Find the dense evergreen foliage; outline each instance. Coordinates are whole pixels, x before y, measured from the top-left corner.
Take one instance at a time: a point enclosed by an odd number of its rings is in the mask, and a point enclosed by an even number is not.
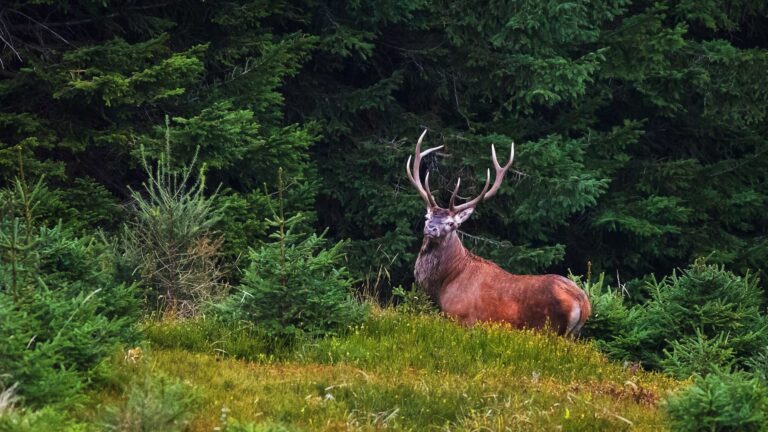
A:
[[[645,282],[644,288],[650,293],[650,300],[627,308],[619,293],[603,286],[603,280],[585,287],[592,300],[594,311],[585,332],[585,336],[594,337],[603,351],[616,358],[629,361],[641,361],[645,367],[660,368],[681,379],[697,374],[707,375],[710,371],[733,368],[762,369],[760,353],[768,344],[768,323],[762,299],[763,293],[754,277],[750,275],[738,276],[717,265],[706,264],[703,260],[697,260],[688,268],[658,281],[652,279]]]
[[[326,249],[325,233],[304,235],[298,232],[303,218],[301,213],[287,218],[284,213],[282,177],[279,177],[279,207],[268,222],[274,228],[270,237],[273,242],[249,251],[248,262],[241,283],[226,300],[217,306],[218,313],[227,322],[237,321],[259,325],[269,337],[286,342],[302,336],[315,337],[338,333],[360,323],[365,316],[365,307],[359,304],[351,293],[352,281],[346,268],[341,261],[342,241]]]
[[[14,177],[15,149],[21,149],[31,175],[44,174],[58,200],[50,214],[76,224],[115,228],[125,215],[118,206],[144,178],[140,165],[139,145],[162,152],[163,118],[169,114],[179,163],[188,163],[199,145],[199,159],[209,167],[208,183],[222,186],[229,212],[221,223],[230,256],[235,257],[266,236],[263,183],[274,187],[278,165],[297,186],[288,198],[290,210],[316,210],[319,224],[337,238],[351,238],[355,258],[349,265],[358,274],[386,265],[394,282],[409,282],[421,205],[404,180],[402,165],[423,125],[432,129],[430,144],[446,144],[446,157],[429,161],[442,194],[458,175],[479,180],[489,162],[489,144],[505,147],[513,139],[518,142],[517,179],[507,181],[496,200],[484,205],[468,230],[503,244],[479,242],[476,248],[512,271],[553,269],[584,272],[587,260],[612,276],[618,270],[624,279],[650,273],[665,274],[701,255],[740,271],[761,266],[768,256],[766,221],[768,155],[766,151],[768,8],[763,1],[725,2],[514,2],[475,7],[461,2],[182,2],[139,5],[129,2],[7,2],[2,15],[0,103],[0,162],[4,182]]]
[[[3,342],[0,348],[0,383],[3,387],[16,385],[25,403],[35,406],[56,402],[72,404],[100,361],[111,354],[118,344],[131,344],[137,341],[136,321],[139,317],[140,305],[133,286],[120,283],[117,276],[115,257],[110,245],[92,236],[76,236],[60,224],[52,227],[35,224],[35,207],[48,192],[39,184],[30,190],[19,180],[14,190],[0,190],[4,205],[0,205],[0,284],[0,338]]]
[[[723,373],[714,373],[696,380],[694,385],[671,398],[667,408],[671,418],[673,430],[680,431],[760,431],[765,429],[765,417],[768,410],[766,389],[754,378],[742,373],[731,374]]]

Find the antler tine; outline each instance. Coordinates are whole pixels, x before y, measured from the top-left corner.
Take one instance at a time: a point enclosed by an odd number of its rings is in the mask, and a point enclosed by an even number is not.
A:
[[[429,204],[434,207],[438,207],[438,206],[434,197],[432,193],[431,192],[429,184],[429,176],[430,172],[428,170],[427,173],[425,177],[425,181],[424,185],[426,190],[427,195],[429,199]]]
[[[411,172],[411,156],[409,156],[406,165],[406,173],[408,178],[426,204],[429,206],[429,201],[427,197],[426,193],[419,183],[415,180]]]
[[[490,169],[487,169],[486,181],[482,191],[477,197],[472,200],[457,206],[452,206],[451,209],[452,211],[457,212],[461,211],[470,207],[474,207],[480,202],[481,202],[487,193],[490,183]],[[456,188],[454,189],[454,196],[458,190],[458,183]],[[451,198],[454,200],[454,197]]]
[[[457,196],[460,185],[460,176],[457,180],[457,182],[451,197],[450,199],[449,206],[450,209],[453,209],[455,204],[455,200]]]
[[[498,161],[494,145],[492,145],[492,160],[495,170],[495,179],[492,187],[488,190],[490,179],[490,168],[487,172],[486,183],[481,193],[474,199],[458,206],[454,206],[455,200],[459,189],[460,179],[458,180],[450,201],[450,210],[457,212],[467,208],[476,206],[479,202],[484,201],[494,196],[500,187],[506,172],[511,167],[514,157],[514,141],[511,147],[510,158],[506,165],[501,166]]]
[[[423,139],[427,132],[426,128],[422,133],[417,142],[415,150],[415,155],[413,165],[413,171],[411,171],[411,156],[409,156],[406,166],[406,172],[407,176],[420,195],[427,206],[428,207],[432,207],[434,200],[431,194],[424,187],[421,183],[419,178],[421,158],[443,147],[441,146],[431,148],[422,152],[420,150]]]
[[[484,195],[483,201],[488,199],[495,195],[501,185],[505,175],[506,171],[511,167],[514,157],[514,142],[512,142],[511,150],[510,154],[510,158],[507,164],[502,167],[499,163],[496,154],[494,145],[492,143],[492,160],[496,172],[495,177],[494,183],[490,190]]]

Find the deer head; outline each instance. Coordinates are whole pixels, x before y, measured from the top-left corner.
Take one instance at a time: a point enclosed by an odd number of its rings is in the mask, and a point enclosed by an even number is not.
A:
[[[417,141],[412,166],[410,155],[406,165],[406,173],[410,181],[417,190],[426,205],[424,236],[434,241],[440,241],[455,231],[472,213],[477,205],[495,195],[499,188],[506,172],[512,164],[514,156],[514,142],[511,148],[510,158],[507,164],[502,167],[498,162],[494,145],[491,146],[492,160],[495,170],[495,182],[490,187],[490,169],[487,170],[486,181],[482,190],[478,196],[462,204],[456,205],[456,200],[460,186],[461,178],[458,179],[449,202],[449,208],[444,208],[439,206],[431,192],[429,185],[429,172],[427,172],[424,184],[421,183],[419,171],[421,159],[425,156],[443,147],[440,146],[421,151],[421,144],[427,132],[426,128]]]

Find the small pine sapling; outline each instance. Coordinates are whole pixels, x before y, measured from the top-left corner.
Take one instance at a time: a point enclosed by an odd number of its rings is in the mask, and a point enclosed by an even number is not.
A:
[[[284,183],[281,169],[278,184],[278,207],[269,223],[273,230],[270,237],[273,241],[249,252],[250,263],[246,269],[241,284],[229,298],[218,307],[223,319],[249,321],[261,327],[272,337],[290,339],[300,336],[314,337],[337,333],[360,322],[365,315],[366,309],[356,301],[351,291],[352,281],[346,268],[342,265],[344,241],[328,247],[324,234],[303,234],[299,229],[304,216],[300,213],[286,218],[283,205]]]

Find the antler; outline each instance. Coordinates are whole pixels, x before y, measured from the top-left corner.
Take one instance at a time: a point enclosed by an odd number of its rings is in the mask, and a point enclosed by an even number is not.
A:
[[[427,172],[425,184],[426,184],[426,189],[421,183],[419,178],[421,158],[443,147],[443,146],[434,147],[421,152],[420,150],[423,139],[427,132],[426,128],[419,138],[416,145],[413,166],[411,172],[411,156],[409,156],[406,166],[406,172],[409,179],[413,185],[415,187],[426,204],[428,208],[437,207],[434,197],[433,197],[429,188],[429,172]]]
[[[457,181],[457,183],[450,200],[450,210],[456,212],[464,210],[471,207],[475,207],[479,203],[488,199],[495,195],[499,188],[506,172],[512,164],[514,157],[514,143],[513,141],[511,148],[510,158],[507,164],[502,167],[498,162],[494,146],[492,144],[492,160],[495,170],[495,179],[492,187],[488,190],[490,179],[490,169],[488,169],[487,173],[485,186],[479,195],[475,198],[458,206],[454,205],[456,197],[458,193],[460,182],[460,177]]]

